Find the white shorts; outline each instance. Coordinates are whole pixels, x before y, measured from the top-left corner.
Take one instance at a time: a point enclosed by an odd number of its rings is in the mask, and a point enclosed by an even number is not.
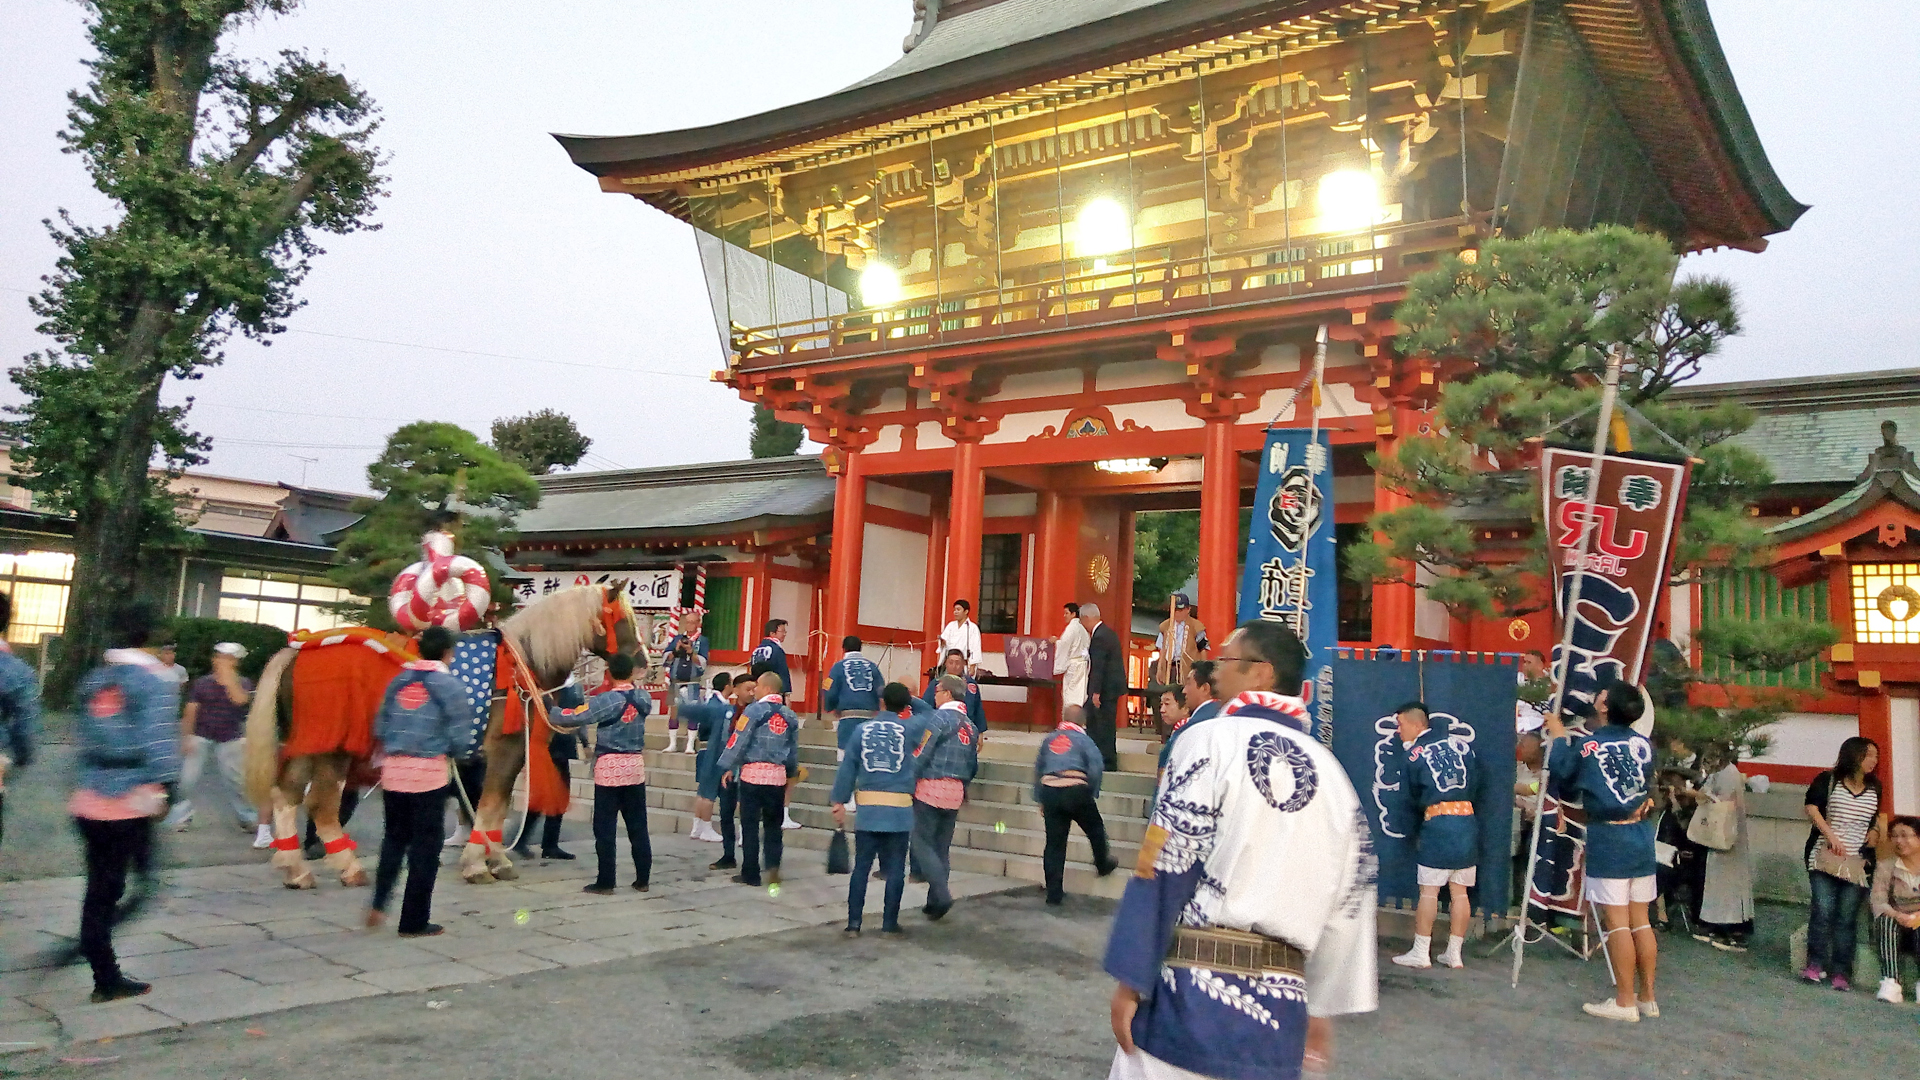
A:
[[[1477,881],[1477,865],[1459,869],[1441,869],[1418,865],[1417,870],[1417,885],[1424,887],[1439,887],[1457,883],[1466,887],[1474,887]]]
[[[1157,1059],[1143,1050],[1130,1054],[1116,1047],[1115,1059],[1111,1067],[1108,1080],[1209,1080],[1204,1076],[1178,1067]]]
[[[1624,906],[1630,903],[1651,903],[1656,897],[1656,879],[1654,874],[1631,878],[1586,878],[1584,892],[1586,899],[1601,906]]]

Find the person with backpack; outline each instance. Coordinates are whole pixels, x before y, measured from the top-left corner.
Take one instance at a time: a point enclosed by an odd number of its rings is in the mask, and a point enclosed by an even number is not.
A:
[[[4,835],[4,799],[6,778],[9,771],[27,767],[32,759],[40,728],[40,696],[37,676],[31,668],[12,653],[4,640],[0,638],[0,838]],[[10,627],[11,601],[8,594],[0,593],[0,636]]]
[[[550,721],[555,730],[576,730],[590,725],[597,729],[593,766],[594,796],[593,828],[598,866],[597,877],[582,891],[609,896],[616,891],[617,819],[625,820],[636,874],[631,887],[640,892],[650,891],[651,851],[646,808],[645,720],[652,708],[652,695],[633,684],[634,658],[618,652],[608,659],[607,668],[611,684],[580,706],[555,713]]]
[[[444,663],[454,646],[454,636],[446,627],[432,626],[422,632],[417,645],[420,659],[406,663],[388,686],[375,719],[374,733],[384,753],[380,773],[384,813],[384,832],[366,926],[371,929],[381,925],[404,858],[408,871],[397,932],[407,938],[439,935],[444,928],[429,921],[433,891],[438,872],[442,817],[449,787],[449,756],[464,737],[472,710],[466,690]]]
[[[112,946],[112,931],[130,868],[151,883],[154,824],[167,807],[166,786],[176,782],[180,773],[177,686],[164,677],[164,665],[148,646],[154,622],[150,609],[137,604],[115,613],[103,665],[86,673],[77,684],[75,734],[78,747],[78,786],[67,805],[85,846],[86,878],[78,946],[93,970],[92,1002],[99,1003],[146,994],[152,985],[124,976]]]

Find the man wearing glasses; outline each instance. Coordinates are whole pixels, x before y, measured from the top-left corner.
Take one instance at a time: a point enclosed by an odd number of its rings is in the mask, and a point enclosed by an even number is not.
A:
[[[1244,623],[1222,646],[1213,678],[1225,705],[1216,717],[1183,733],[1171,753],[1135,871],[1114,921],[1104,966],[1118,981],[1110,1011],[1118,1047],[1109,1080],[1173,1080],[1296,1075],[1303,1066],[1324,1071],[1332,1064],[1332,1018],[1377,1007],[1375,939],[1375,860],[1357,795],[1333,754],[1307,734],[1303,647],[1291,631],[1277,622]]]

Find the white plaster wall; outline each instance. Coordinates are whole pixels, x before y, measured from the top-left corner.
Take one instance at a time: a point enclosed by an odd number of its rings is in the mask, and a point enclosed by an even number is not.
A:
[[[900,629],[919,629],[923,609],[929,538],[925,535],[869,522],[864,525],[858,618],[862,624]]]
[[[870,413],[880,413],[904,409],[908,407],[908,388],[902,387],[895,387],[883,391]]]
[[[1162,400],[1156,401],[1114,406],[1110,409],[1117,425],[1124,427],[1126,421],[1131,420],[1139,426],[1157,431],[1177,430],[1204,427],[1204,421],[1190,415],[1186,410],[1184,402],[1176,400]]]
[[[1669,638],[1684,651],[1690,645],[1695,586],[1690,584],[1669,587]]]
[[[1037,513],[1037,493],[1023,492],[1010,494],[988,495],[983,499],[983,517],[1015,517],[1030,516]]]
[[[932,502],[931,495],[891,485],[868,481],[866,500],[867,504],[885,507],[920,516],[930,516]]]
[[[1176,364],[1158,360],[1146,360],[1104,365],[1098,370],[1096,378],[1096,390],[1101,391],[1167,385],[1184,381],[1184,369]]]
[[[868,446],[864,452],[879,453],[888,453],[897,452],[901,447],[901,427],[897,425],[888,425],[881,429],[873,443]]]
[[[1258,363],[1246,374],[1261,375],[1300,371],[1299,347],[1291,343],[1275,343],[1267,346],[1262,350]]]
[[[918,425],[916,447],[921,450],[938,449],[954,446],[953,440],[943,433],[940,421],[924,421]]]
[[[984,400],[991,401],[1005,401],[1026,398],[1080,394],[1085,383],[1081,371],[1068,369],[1007,376],[1003,379],[999,393]]]
[[[983,443],[996,444],[1024,442],[1033,437],[1042,435],[1047,427],[1052,427],[1057,436],[1067,414],[1065,410],[1014,414],[1004,417],[995,431],[984,438]]]
[[[863,642],[862,654],[873,661],[881,670],[883,678],[888,682],[902,682],[917,695],[923,687],[920,674],[921,652],[915,647]]]
[[[1849,715],[1786,713],[1774,724],[1762,729],[1772,742],[1767,752],[1752,759],[1755,764],[1772,763],[1820,768],[1830,768],[1844,739],[1860,734],[1857,717]]]
[[[1425,588],[1416,591],[1415,624],[1415,634],[1420,637],[1445,640],[1450,638],[1451,618],[1446,606],[1428,598]],[[1423,567],[1416,567],[1416,583],[1423,585],[1428,584],[1435,580],[1435,574]]]
[[[773,578],[770,585],[769,598],[769,618],[785,619],[789,621],[787,651],[815,655],[819,651],[807,641],[812,628],[811,622],[813,587],[805,583]],[[794,692],[800,692],[797,685]]]
[[[1894,698],[1890,700],[1891,714],[1891,743],[1889,752],[1892,781],[1892,808],[1894,813],[1911,814],[1920,804],[1920,698]]]

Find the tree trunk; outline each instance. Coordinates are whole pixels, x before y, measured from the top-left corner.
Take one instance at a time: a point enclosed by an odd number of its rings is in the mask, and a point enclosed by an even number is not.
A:
[[[122,418],[102,479],[111,497],[90,500],[76,509],[75,557],[60,658],[48,679],[46,694],[50,701],[65,702],[81,674],[100,661],[115,615],[137,599],[141,553],[146,536],[146,492],[163,374],[151,376],[134,405]]]

